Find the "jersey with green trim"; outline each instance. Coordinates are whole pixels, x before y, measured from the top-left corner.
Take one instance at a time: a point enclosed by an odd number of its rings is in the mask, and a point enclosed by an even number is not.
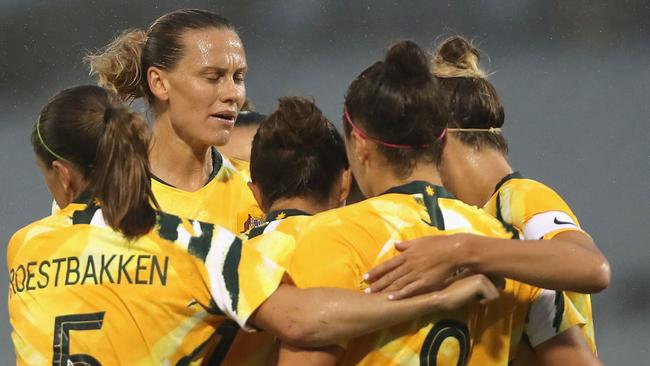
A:
[[[10,285],[8,302],[12,334],[18,365],[200,365],[207,350],[218,348],[225,340],[222,334],[215,333],[215,329],[227,316],[236,326],[245,326],[247,319],[278,287],[285,270],[221,227],[164,213],[158,213],[155,228],[149,233],[131,242],[105,224],[101,210],[93,203],[86,205],[75,202],[52,216],[25,226],[13,236],[7,249]]]
[[[158,178],[152,179],[152,189],[162,211],[176,215],[193,219],[217,224],[237,234],[243,233],[263,222],[263,215],[247,185],[249,176],[247,163],[240,166],[241,171],[234,167],[230,161],[215,150],[213,150],[213,172],[208,183],[203,187],[194,192],[184,191],[164,182]],[[242,171],[247,171],[243,175]]]
[[[524,178],[518,171],[504,177],[496,187],[494,193],[484,207],[485,211],[498,219],[518,237],[524,239],[536,240],[540,239],[548,240],[563,232],[572,231],[578,231],[583,232],[577,218],[567,204],[554,190],[540,182]],[[596,353],[596,347],[590,295],[571,292],[566,291],[566,294],[587,323],[580,329],[592,351]]]
[[[264,224],[249,231],[247,243],[284,268],[289,265],[295,246],[293,240],[277,241],[268,239],[277,232],[295,238],[304,224],[310,219],[310,215],[302,211],[294,209],[271,211],[267,216]],[[236,335],[233,343],[221,365],[226,366],[262,366],[267,365],[275,347],[276,340],[274,336],[266,332],[241,332],[234,328]],[[214,365],[218,364],[214,359],[207,364]]]
[[[455,199],[441,187],[419,181],[391,189],[384,194],[353,205],[318,214],[306,223],[299,234],[289,273],[299,287],[335,287],[359,290],[367,288],[362,275],[381,262],[399,254],[394,247],[394,243],[429,235],[448,235],[456,233],[471,233],[501,238],[511,237],[499,222],[479,209],[465,204]],[[340,364],[349,365],[508,365],[510,338],[515,323],[523,323],[530,303],[540,296],[542,290],[507,279],[505,289],[499,299],[487,305],[473,302],[455,311],[436,313],[350,341]],[[558,327],[566,328],[576,319],[560,314]]]

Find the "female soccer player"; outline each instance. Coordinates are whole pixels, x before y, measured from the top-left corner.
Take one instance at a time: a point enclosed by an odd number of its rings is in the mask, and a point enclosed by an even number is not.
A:
[[[185,9],[169,13],[156,20],[147,31],[131,30],[120,35],[101,52],[87,58],[92,74],[97,75],[100,85],[115,91],[126,101],[144,98],[155,116],[153,141],[149,155],[154,178],[153,191],[160,206],[164,211],[190,218],[219,224],[236,233],[242,233],[261,221],[262,215],[246,185],[246,179],[213,147],[225,145],[228,141],[239,112],[246,99],[245,80],[247,65],[243,44],[229,21],[206,10]]]
[[[327,120],[313,102],[301,97],[284,97],[279,99],[278,108],[261,123],[252,143],[251,160],[252,181],[250,185],[260,206],[266,214],[266,223],[249,231],[249,244],[285,268],[290,264],[291,256],[295,247],[292,241],[276,243],[266,239],[266,234],[277,232],[296,237],[302,226],[306,224],[313,214],[341,206],[345,200],[349,190],[351,176],[342,138],[332,123]],[[211,364],[217,364],[224,358],[223,365],[266,365],[275,348],[275,338],[267,332],[252,333],[240,332],[236,324],[231,323],[229,330],[234,340],[230,348],[220,347],[211,360]]]
[[[441,185],[441,179],[433,165],[440,157],[448,114],[430,73],[424,52],[415,43],[404,41],[391,47],[383,62],[376,63],[361,73],[351,84],[345,98],[344,121],[346,149],[350,165],[363,193],[370,198],[357,204],[321,213],[302,226],[290,267],[291,277],[299,287],[325,286],[361,290],[365,288],[362,276],[374,265],[396,254],[393,248],[394,242],[426,235],[465,232],[502,237],[508,236],[498,221],[479,210],[454,199]],[[454,312],[441,312],[348,342],[345,346],[333,350],[309,352],[283,347],[279,363],[320,365],[345,364],[388,365],[466,365],[468,361],[478,365],[505,364],[508,360],[511,325],[524,323],[529,303],[540,296],[541,290],[507,280],[505,293],[493,306],[473,303]],[[562,314],[557,320],[570,320]]]
[[[467,203],[481,207],[498,219],[518,238],[527,239],[517,242],[461,235],[402,244],[405,255],[385,263],[370,273],[371,288],[376,291],[382,290],[394,293],[397,298],[433,288],[457,268],[464,267],[481,273],[498,274],[546,288],[592,292],[600,291],[608,285],[610,276],[607,261],[589,236],[580,228],[577,218],[559,195],[546,185],[513,172],[506,158],[507,144],[500,130],[504,122],[504,111],[495,89],[478,66],[480,53],[461,37],[453,37],[441,43],[434,58],[433,70],[452,113],[440,166],[443,183],[455,196]],[[567,293],[570,299],[588,322],[581,330],[591,349],[595,354],[592,313],[589,294]],[[540,245],[539,239],[544,239],[544,245]]]
[[[477,295],[489,298],[497,297],[496,289],[486,280],[468,281],[436,294],[405,302],[390,302],[382,295],[363,295],[334,289],[300,290],[288,285],[279,285],[285,270],[223,228],[158,211],[152,189],[147,153],[150,145],[149,131],[144,121],[120,103],[116,96],[97,86],[81,86],[58,93],[43,109],[32,134],[32,143],[47,186],[61,209],[58,213],[24,227],[13,236],[8,247],[10,321],[18,365],[134,365],[199,364],[206,349],[217,347],[226,340],[214,332],[216,326],[226,315],[242,326],[258,326],[288,341],[304,345],[323,345],[432,311],[453,308]],[[283,235],[269,236],[274,242],[282,244]]]

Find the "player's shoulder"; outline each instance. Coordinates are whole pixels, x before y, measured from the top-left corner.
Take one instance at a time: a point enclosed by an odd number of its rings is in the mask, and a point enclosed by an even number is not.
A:
[[[378,196],[338,208],[328,210],[317,214],[311,217],[305,226],[305,230],[312,230],[316,228],[340,227],[343,231],[346,228],[353,227],[357,225],[370,225],[374,219],[379,219],[384,203],[380,196]]]
[[[483,209],[476,206],[470,205],[454,198],[438,198],[438,204],[441,209],[445,224],[445,230],[464,230],[485,235],[501,237],[510,237],[502,223]]]
[[[504,182],[502,185],[498,186],[497,192],[508,194],[515,196],[539,195],[541,194],[554,195],[558,195],[554,189],[542,182],[535,179],[523,177],[524,176],[517,176]]]
[[[11,237],[8,245],[7,252],[9,263],[17,252],[31,241],[44,235],[55,233],[60,230],[70,228],[72,224],[72,219],[66,212],[58,212],[56,213],[33,222],[17,230]]]

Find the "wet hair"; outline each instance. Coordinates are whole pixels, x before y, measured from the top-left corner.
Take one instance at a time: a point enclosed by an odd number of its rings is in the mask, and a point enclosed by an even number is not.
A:
[[[153,105],[155,98],[149,88],[147,78],[147,70],[152,66],[165,70],[172,70],[178,63],[184,53],[181,37],[188,31],[210,28],[235,30],[227,19],[208,11],[196,9],[183,9],[171,12],[160,17],[152,24],[146,32],[139,29],[128,30],[122,33],[102,50],[97,53],[86,56],[85,60],[90,66],[90,73],[98,76],[98,84],[115,92],[125,101],[129,101],[145,96],[149,104]]]
[[[69,162],[81,173],[88,184],[87,189],[91,195],[99,200],[105,221],[114,229],[119,231],[126,237],[130,239],[136,238],[150,231],[156,222],[155,210],[158,206],[151,189],[151,175],[148,159],[148,148],[150,140],[150,131],[144,120],[136,113],[128,109],[115,94],[97,86],[79,86],[62,91],[54,96],[43,108],[31,136],[32,146],[38,158],[49,168],[56,159]]]
[[[440,91],[446,98],[451,115],[449,122],[449,128],[473,129],[485,130],[483,131],[461,131],[453,132],[458,139],[464,143],[472,146],[476,149],[487,147],[495,149],[506,155],[508,150],[507,143],[501,132],[493,129],[502,127],[505,118],[504,109],[495,88],[487,78],[485,73],[479,68],[480,53],[472,44],[462,37],[456,36],[445,40],[437,48],[432,63],[432,73],[438,79]]]
[[[260,188],[263,198],[262,206],[268,208],[277,200],[283,198],[304,197],[323,203],[328,200],[343,171],[349,167],[343,140],[331,122],[327,120],[313,101],[300,97],[281,97],[277,108],[260,126],[254,137],[252,145],[250,168],[252,181]]]
[[[390,47],[385,56],[384,61],[377,62],[362,72],[350,85],[345,96],[345,107],[350,119],[369,136],[369,140],[377,142],[378,149],[385,157],[398,177],[406,177],[411,173],[418,162],[429,163],[438,162],[441,156],[442,144],[441,138],[447,123],[448,114],[436,87],[436,83],[429,70],[429,61],[424,51],[412,41],[401,41]],[[347,137],[355,128],[345,117],[344,129]]]

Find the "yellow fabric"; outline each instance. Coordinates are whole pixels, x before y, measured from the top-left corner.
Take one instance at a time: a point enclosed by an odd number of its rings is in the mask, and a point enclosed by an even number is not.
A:
[[[446,235],[462,232],[505,238],[509,236],[498,221],[478,209],[451,198],[442,188],[421,181],[395,188],[404,192],[384,194],[350,206],[318,214],[302,228],[288,272],[299,287],[314,287],[325,286],[361,290],[367,287],[361,276],[381,262],[398,254],[394,247],[395,242],[430,235]],[[470,365],[508,365],[512,329],[523,326],[529,303],[536,297],[540,289],[507,280],[507,287],[498,300],[486,306],[474,302],[454,312],[440,312],[348,342],[341,365],[421,365],[421,358],[428,360],[426,364],[434,364],[432,357],[436,357],[438,365],[456,365],[462,355],[468,356]],[[442,342],[436,351],[434,339]],[[460,339],[468,342],[461,346]]]
[[[218,171],[213,179],[200,189],[194,192],[184,191],[152,178],[152,189],[162,211],[176,215],[202,221],[218,224],[237,234],[241,234],[263,222],[264,216],[247,185],[248,181],[248,165],[242,161],[239,166],[241,171],[237,170],[228,159],[224,157]]]
[[[552,231],[544,235],[542,239],[548,240],[565,231],[579,230],[579,221],[568,205],[554,190],[540,182],[530,179],[514,177],[505,181],[493,195],[483,208],[494,217],[498,216],[497,197],[500,205],[500,216],[504,222],[513,226],[519,232],[520,238],[526,224],[536,215],[551,211],[563,212],[573,219],[576,228],[564,228]],[[564,292],[586,321],[581,331],[592,351],[596,354],[597,350],[595,340],[591,301],[590,295],[571,292]]]
[[[273,240],[277,233],[281,233],[289,236],[294,239],[301,228],[310,218],[310,216],[302,215],[298,216],[292,216],[273,221],[265,224],[271,224],[264,233],[247,241],[250,246],[255,248],[267,257],[285,268],[289,265],[295,246],[293,240]],[[238,332],[232,345],[222,365],[225,366],[260,366],[267,365],[269,359],[275,350],[275,337],[269,333],[265,332],[245,333],[247,332]]]
[[[155,229],[135,241],[129,241],[105,225],[100,210],[74,203],[54,215],[31,224],[17,232],[9,243],[7,260],[10,274],[9,311],[18,365],[68,365],[61,355],[54,356],[54,350],[68,351],[70,355],[89,355],[102,365],[152,365],[201,364],[206,349],[214,349],[222,339],[214,330],[227,316],[243,325],[256,308],[272,294],[280,283],[284,270],[222,227],[160,213]]]

